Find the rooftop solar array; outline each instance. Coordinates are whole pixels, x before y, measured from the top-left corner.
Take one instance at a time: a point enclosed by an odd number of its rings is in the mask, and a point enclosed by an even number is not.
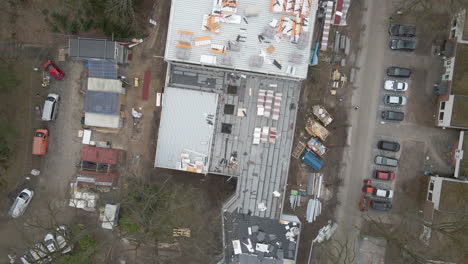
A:
[[[101,78],[110,79],[117,79],[117,65],[115,62],[103,61],[93,60],[91,60],[86,62],[86,66],[88,67],[89,73],[89,77]]]

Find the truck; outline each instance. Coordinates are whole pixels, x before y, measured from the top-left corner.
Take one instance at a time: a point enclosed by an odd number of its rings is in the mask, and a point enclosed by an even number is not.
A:
[[[319,170],[322,168],[323,164],[323,162],[311,152],[310,151],[306,151],[302,157],[302,160],[313,169],[318,171]]]
[[[327,147],[322,144],[319,140],[313,137],[307,142],[307,147],[311,150],[316,154],[321,157],[328,151]]]
[[[321,105],[315,105],[314,107],[313,105],[312,111],[315,116],[324,126],[328,126],[333,120],[334,119],[332,115]]]
[[[317,121],[311,118],[308,119],[308,120],[305,128],[309,135],[313,137],[317,137],[324,142],[325,142],[330,133],[328,130]]]

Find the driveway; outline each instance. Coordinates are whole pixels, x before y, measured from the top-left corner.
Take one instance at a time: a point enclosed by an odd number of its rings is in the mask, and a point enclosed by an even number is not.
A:
[[[81,129],[80,121],[83,105],[83,97],[80,93],[82,72],[85,70],[82,62],[69,61],[57,63],[66,75],[64,79],[59,81],[52,80],[50,89],[42,89],[39,77],[40,73],[31,70],[27,74],[32,76],[24,76],[30,88],[24,96],[28,98],[25,102],[30,101],[30,113],[24,121],[30,131],[26,132],[28,144],[24,149],[18,149],[18,155],[24,156],[23,167],[17,179],[18,183],[17,191],[27,187],[33,189],[35,194],[25,214],[17,219],[6,218],[6,213],[11,205],[11,200],[2,204],[2,217],[0,221],[0,253],[3,257],[2,264],[7,258],[7,254],[15,253],[19,254],[32,244],[42,240],[47,228],[51,228],[56,224],[68,223],[74,215],[72,209],[68,205],[70,182],[76,171],[76,165],[79,161],[81,140],[78,136],[78,130]],[[34,106],[42,106],[48,93],[57,93],[60,97],[57,119],[49,122],[40,121],[34,111]],[[49,144],[48,153],[44,156],[31,156],[31,146],[33,134],[36,128],[47,128],[49,132]],[[48,56],[44,55],[40,58],[36,58],[27,62],[37,66]],[[29,175],[32,169],[40,170],[40,176]],[[40,228],[28,228],[28,223],[37,223]],[[16,190],[11,193],[12,198],[18,194]]]
[[[408,209],[408,206],[400,206],[412,199],[411,206],[417,206],[419,194],[425,191],[425,186],[420,185],[423,175],[423,171],[428,167],[448,174],[453,170],[446,163],[443,156],[447,144],[453,143],[458,132],[434,127],[435,98],[432,94],[432,84],[440,78],[440,59],[425,52],[418,52],[424,40],[418,38],[418,46],[416,52],[405,52],[391,51],[388,46],[389,41],[388,28],[390,15],[393,10],[392,1],[378,0],[368,0],[364,2],[365,8],[362,17],[363,30],[361,34],[356,63],[357,72],[354,84],[357,88],[354,92],[352,98],[352,106],[359,106],[358,110],[351,109],[351,126],[348,132],[348,140],[349,146],[344,156],[343,185],[340,189],[338,195],[339,204],[335,214],[339,227],[336,239],[343,240],[347,238],[357,239],[364,214],[358,210],[358,206],[363,180],[369,178],[374,170],[380,168],[372,163],[376,155],[386,155],[398,158],[403,157],[400,161],[399,169],[395,170],[397,174],[396,180],[391,183],[387,182],[377,183],[383,187],[395,190],[394,209],[389,213],[377,213],[370,211],[369,216],[383,216],[391,221],[391,216],[396,218],[399,211]],[[409,82],[409,89],[404,95],[408,97],[408,105],[399,108],[389,107],[383,104],[383,97],[386,93],[383,89],[383,81],[386,77],[385,70],[388,66],[398,66],[411,68],[415,71]],[[388,139],[400,142],[403,149],[397,153],[384,152],[377,149],[376,144],[379,139]],[[406,119],[400,123],[394,123],[381,120],[380,114],[382,110],[391,110],[404,111]],[[418,195],[407,195],[412,192]]]

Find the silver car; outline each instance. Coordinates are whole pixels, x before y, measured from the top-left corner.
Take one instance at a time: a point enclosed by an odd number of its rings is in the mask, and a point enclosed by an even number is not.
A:
[[[406,105],[407,101],[407,99],[405,96],[389,95],[385,95],[384,98],[384,103],[388,105],[397,106],[401,106]]]
[[[408,87],[408,83],[403,81],[395,80],[385,80],[384,85],[384,89],[389,91],[393,91],[402,92],[407,91]]]
[[[375,164],[380,165],[388,166],[393,167],[397,167],[398,165],[398,160],[393,158],[382,156],[379,155],[375,157]]]

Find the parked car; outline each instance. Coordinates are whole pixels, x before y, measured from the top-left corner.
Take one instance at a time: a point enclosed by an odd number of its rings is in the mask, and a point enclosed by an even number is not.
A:
[[[35,132],[33,140],[32,154],[35,155],[44,155],[47,153],[48,143],[48,130],[46,129],[37,129]]]
[[[399,166],[398,165],[398,160],[393,158],[377,155],[375,158],[375,164],[380,165],[395,167]]]
[[[370,207],[376,210],[385,211],[387,211],[391,209],[392,208],[392,204],[391,201],[371,200]]]
[[[54,93],[49,93],[44,103],[44,106],[42,116],[42,120],[45,121],[50,121],[55,119],[57,114],[58,108],[59,95]]]
[[[406,68],[392,66],[387,68],[387,75],[391,77],[408,78],[411,76],[412,72],[410,69]]]
[[[398,142],[382,140],[380,141],[379,141],[377,145],[379,149],[388,151],[397,152],[400,150],[400,145]]]
[[[57,251],[57,244],[55,236],[53,233],[47,233],[44,239],[44,243],[47,249],[50,253],[55,253],[53,252]]]
[[[369,181],[368,180],[366,184],[363,188],[363,192],[367,194],[371,194],[378,197],[387,198],[392,198],[393,196],[393,191],[391,190],[384,189],[378,188],[370,185],[366,185],[371,182]]]
[[[362,195],[360,200],[359,207],[360,211],[367,211],[370,205],[371,199],[370,197],[366,195]]]
[[[391,171],[389,171],[375,170],[373,177],[373,178],[377,179],[382,180],[392,181],[395,177],[395,173]]]
[[[20,259],[22,263],[23,264],[40,263],[49,262],[53,259],[48,255],[48,251],[45,246],[41,243],[36,243],[34,247],[24,254]]]
[[[404,119],[404,114],[403,112],[393,111],[382,111],[381,117],[383,118],[381,119],[392,121],[403,121]]]
[[[415,40],[399,39],[393,39],[391,40],[390,41],[390,48],[393,50],[412,51],[415,50],[416,46],[416,42]]]
[[[72,251],[73,247],[71,244],[69,246],[66,239],[64,238],[66,237],[70,237],[69,232],[65,225],[60,225],[62,226],[57,227],[56,231],[57,231],[55,238],[56,238],[56,243],[58,247],[62,254],[64,254],[68,253]]]
[[[408,83],[403,81],[395,80],[385,80],[384,84],[384,88],[385,90],[401,92],[407,91],[408,87]]]
[[[65,75],[55,63],[50,60],[49,60],[45,62],[43,66],[44,67],[44,71],[48,72],[51,75],[57,80],[59,80],[63,79]]]
[[[406,105],[407,99],[405,96],[389,95],[385,95],[384,98],[384,103],[388,105],[397,106],[401,106]]]
[[[14,218],[16,218],[24,214],[35,192],[31,190],[26,188],[26,189],[22,190],[16,198],[9,212],[10,216]]]
[[[396,24],[391,24],[389,28],[389,33],[391,36],[402,37],[415,37],[416,35],[416,28],[414,25]]]

